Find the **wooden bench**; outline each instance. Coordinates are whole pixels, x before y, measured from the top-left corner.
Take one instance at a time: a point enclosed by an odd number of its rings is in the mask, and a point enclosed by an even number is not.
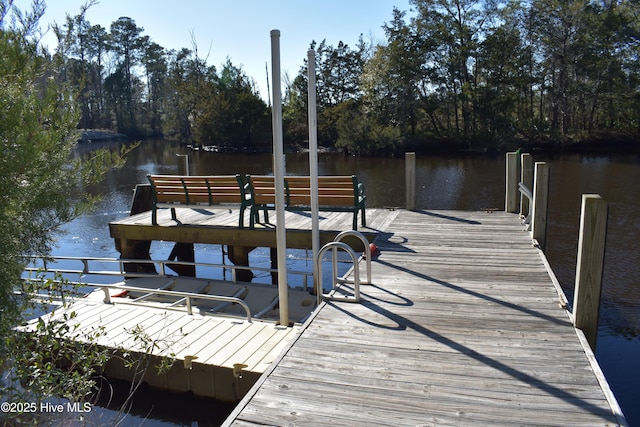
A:
[[[358,182],[356,175],[350,176],[318,176],[318,200],[319,210],[326,211],[353,212],[353,229],[357,231],[357,222],[358,212],[361,212],[361,225],[366,227],[364,185]],[[259,218],[259,211],[263,210],[265,222],[268,222],[268,209],[275,209],[275,181],[273,176],[255,176],[247,175],[245,183],[249,185],[251,212],[251,227]],[[311,185],[309,176],[286,176],[284,180],[285,188],[285,209],[292,211],[307,211],[311,209]]]
[[[157,226],[157,208],[171,208],[172,219],[177,220],[175,208],[195,208],[231,204],[240,206],[239,223],[240,228],[244,228],[244,213],[247,206],[249,206],[248,193],[245,193],[245,185],[240,175],[216,176],[190,176],[168,175],[147,175],[152,188],[153,197],[152,202],[152,224]]]

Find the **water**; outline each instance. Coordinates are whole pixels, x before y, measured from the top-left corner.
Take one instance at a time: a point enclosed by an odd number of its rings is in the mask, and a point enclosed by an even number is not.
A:
[[[550,166],[550,197],[547,239],[547,258],[569,298],[573,293],[581,198],[582,193],[599,193],[609,204],[608,234],[603,282],[603,298],[596,356],[631,426],[640,424],[640,392],[637,386],[640,382],[640,262],[640,202],[637,185],[640,181],[640,155],[578,155],[534,156],[534,161],[546,161]],[[271,171],[271,154],[251,155],[190,152],[176,145],[159,141],[148,141],[131,153],[125,167],[108,175],[105,185],[91,190],[105,196],[96,211],[68,224],[54,255],[119,256],[108,233],[108,222],[128,214],[135,183],[145,183],[147,173],[185,173],[185,159],[175,155],[189,153],[190,174],[233,174],[238,173],[265,174]],[[425,209],[475,210],[504,207],[504,155],[493,156],[417,157],[417,207]],[[360,181],[365,184],[368,207],[404,206],[404,159],[362,159],[337,155],[319,155],[319,174],[357,174]],[[168,399],[180,403],[173,406],[173,417],[159,410],[166,405],[146,406],[130,416],[127,422],[137,426],[143,418],[150,418],[144,425],[185,425],[203,421],[202,414],[196,416],[179,408],[211,404],[209,413],[223,413],[229,409],[206,400],[194,400],[186,396],[172,396]],[[287,173],[308,175],[308,154],[288,154],[286,158]],[[206,258],[199,261],[219,263],[222,257],[219,247],[204,245],[196,249],[196,256],[203,251]],[[156,242],[152,247],[152,257],[159,258],[167,255],[171,248],[167,243]],[[268,265],[269,251],[256,251],[250,263]],[[82,146],[79,150],[95,149],[94,144]],[[303,267],[307,262],[303,256],[297,262]]]

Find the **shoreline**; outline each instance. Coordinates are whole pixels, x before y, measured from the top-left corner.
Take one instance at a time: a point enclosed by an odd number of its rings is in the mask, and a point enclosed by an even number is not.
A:
[[[544,141],[531,142],[527,141],[517,141],[489,146],[481,143],[468,145],[453,141],[432,141],[419,144],[407,144],[401,152],[413,152],[423,155],[474,155],[501,154],[511,151],[521,150],[533,153],[560,154],[595,154],[640,153],[640,141],[634,138],[624,138],[612,136],[611,138],[597,138],[585,140],[560,142]],[[78,143],[104,142],[111,141],[128,140],[131,136],[106,129],[79,129]],[[210,146],[196,145],[181,143],[190,150],[217,153],[235,153],[246,154],[271,152],[270,147],[250,147],[244,146],[234,147],[214,145]],[[341,153],[349,156],[354,155],[333,147],[318,146],[318,153]],[[285,152],[308,152],[308,148],[298,143],[285,147]],[[141,139],[154,139],[159,137],[145,137]],[[382,157],[374,155],[356,157]],[[401,153],[391,153],[395,157]]]
[[[76,142],[83,143],[88,143],[102,141],[100,142],[107,141],[124,140],[129,139],[129,136],[109,130],[105,129],[78,129],[80,134]]]

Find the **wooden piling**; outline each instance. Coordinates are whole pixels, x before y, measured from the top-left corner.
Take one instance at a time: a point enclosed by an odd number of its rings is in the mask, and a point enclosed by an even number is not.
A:
[[[177,242],[174,246],[167,260],[176,260],[179,262],[188,262],[192,263],[195,262],[195,257],[194,244],[190,243],[181,243]],[[168,263],[165,265],[181,276],[196,277],[196,269],[195,265],[189,265]]]
[[[249,253],[256,247],[249,247],[237,245],[228,245],[228,258],[234,265],[239,266],[249,266]],[[251,282],[254,276],[250,270],[238,269],[236,272],[236,280],[244,282]]]
[[[518,212],[519,191],[518,188],[519,178],[518,157],[518,153],[514,152],[510,152],[506,154],[506,180],[505,203],[505,212],[516,213]]]
[[[606,201],[596,194],[583,194],[582,201],[575,285],[574,306],[573,311],[575,327],[583,331],[592,349],[595,350],[596,344],[604,259],[608,209]]]
[[[406,191],[406,210],[416,210],[416,157],[415,152],[405,153],[405,169]]]
[[[153,192],[150,184],[137,184],[134,191],[133,199],[131,205],[130,215],[135,215],[152,209]]]
[[[531,227],[532,238],[537,241],[541,249],[544,251],[546,246],[546,234],[547,222],[548,200],[549,178],[549,168],[547,164],[543,162],[535,162],[534,175],[532,221],[532,229]]]

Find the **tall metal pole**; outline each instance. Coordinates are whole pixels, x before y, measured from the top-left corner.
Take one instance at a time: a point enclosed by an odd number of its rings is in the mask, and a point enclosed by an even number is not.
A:
[[[272,62],[273,90],[272,122],[273,134],[274,174],[276,190],[276,218],[277,224],[276,228],[279,301],[280,325],[289,326],[288,293],[286,253],[286,233],[284,205],[285,201],[284,190],[284,157],[282,123],[281,80],[280,57],[280,31],[275,29],[270,32],[271,38]]]
[[[309,48],[308,53],[308,115],[309,137],[309,159],[310,171],[311,193],[312,227],[312,247],[314,288],[319,296],[323,292],[319,287],[323,285],[318,283],[317,258],[320,250],[319,239],[319,221],[318,182],[318,158],[317,135],[316,87],[315,62],[315,51]]]

